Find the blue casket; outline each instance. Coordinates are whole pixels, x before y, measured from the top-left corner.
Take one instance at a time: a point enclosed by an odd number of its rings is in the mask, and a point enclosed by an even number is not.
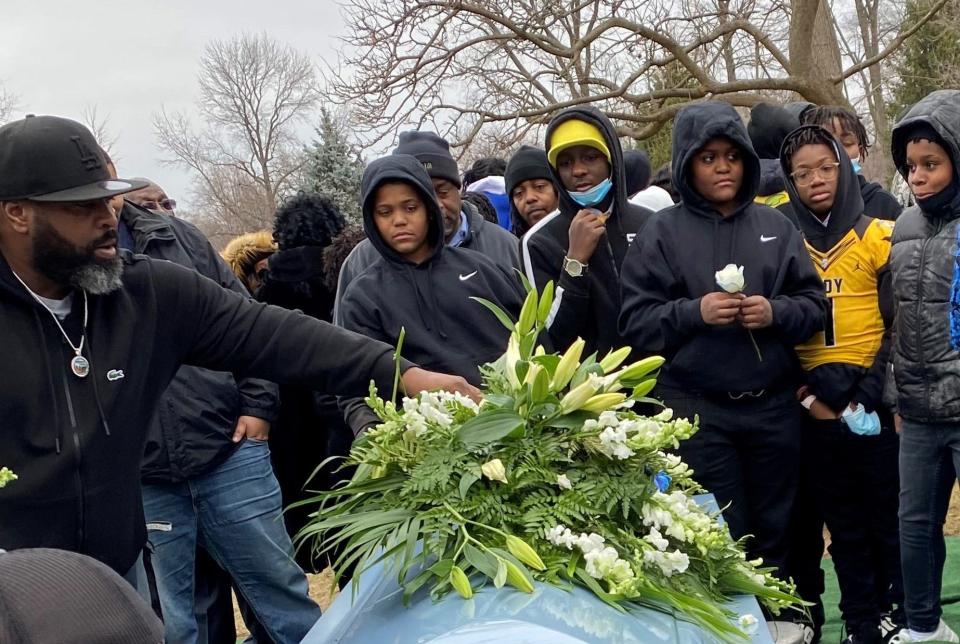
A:
[[[388,562],[381,562],[361,575],[356,598],[348,584],[303,640],[305,644],[361,643],[378,644],[408,644],[421,643],[444,644],[591,644],[599,643],[688,644],[715,642],[715,638],[689,622],[649,608],[630,606],[626,613],[614,609],[583,588],[564,589],[536,582],[534,593],[524,593],[507,586],[497,589],[490,585],[484,586],[469,601],[452,592],[435,603],[425,589],[420,589],[405,607],[402,602],[402,590]],[[729,607],[736,615],[753,614],[758,620],[751,641],[760,644],[773,644],[757,601],[752,595],[734,598]],[[716,507],[712,498],[703,498],[702,503]]]

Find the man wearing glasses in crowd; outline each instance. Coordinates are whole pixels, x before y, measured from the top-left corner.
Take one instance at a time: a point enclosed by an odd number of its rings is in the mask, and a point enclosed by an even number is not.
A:
[[[164,214],[170,216],[175,216],[175,211],[177,204],[175,200],[168,197],[162,187],[147,179],[136,179],[139,181],[144,181],[150,184],[139,190],[124,195],[124,199],[133,203],[144,209]]]

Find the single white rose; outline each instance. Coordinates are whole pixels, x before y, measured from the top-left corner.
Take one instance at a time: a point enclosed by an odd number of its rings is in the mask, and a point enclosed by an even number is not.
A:
[[[722,270],[715,273],[715,278],[718,285],[725,291],[732,294],[738,293],[743,290],[745,282],[743,272],[745,267],[736,265],[731,263],[725,266]]]

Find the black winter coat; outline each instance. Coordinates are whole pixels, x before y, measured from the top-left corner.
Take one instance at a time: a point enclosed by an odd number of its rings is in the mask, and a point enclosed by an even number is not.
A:
[[[252,416],[273,422],[277,412],[277,386],[266,381],[255,379],[236,380],[232,374],[190,366],[182,366],[161,399],[147,437],[141,474],[143,483],[159,484],[185,481],[210,471],[225,460],[237,447],[232,436],[239,416]],[[167,260],[193,270],[227,288],[248,297],[247,291],[197,228],[183,220],[147,211],[129,202],[124,202],[121,218],[131,233],[135,246],[131,251],[157,259]]]
[[[122,286],[110,294],[89,296],[89,316],[83,353],[91,362],[91,374],[81,380],[70,373],[68,364],[73,355],[50,316],[16,279],[5,260],[0,257],[0,327],[11,341],[4,344],[5,369],[0,388],[0,463],[14,471],[20,478],[0,491],[0,548],[49,547],[69,550],[93,556],[123,575],[131,568],[146,540],[140,485],[140,469],[147,429],[164,392],[182,363],[285,383],[297,382],[333,394],[364,395],[372,377],[386,390],[394,378],[393,347],[334,327],[301,314],[254,302],[174,263],[121,252],[124,269]],[[64,324],[73,339],[80,336],[83,316],[82,296],[74,294],[73,311]]]

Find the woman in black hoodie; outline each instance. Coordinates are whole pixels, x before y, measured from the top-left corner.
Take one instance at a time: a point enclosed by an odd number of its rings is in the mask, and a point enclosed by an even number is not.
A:
[[[696,479],[716,496],[735,539],[752,534],[747,551],[782,572],[787,553],[787,529],[797,482],[801,418],[794,396],[798,373],[794,348],[821,328],[825,302],[823,286],[792,223],[774,210],[754,203],[760,179],[759,161],[738,113],[727,103],[708,102],[688,106],[677,115],[673,132],[673,177],[682,202],[655,215],[629,251],[622,270],[623,298],[620,331],[638,353],[660,353],[667,358],[655,393],[680,416],[700,416],[700,431],[680,447],[681,454],[696,472]],[[716,273],[730,264],[744,267],[742,292],[726,293],[718,286]]]
[[[505,351],[509,333],[494,316],[470,297],[482,297],[495,303],[512,316],[518,315],[524,296],[519,279],[482,254],[467,249],[444,246],[442,216],[428,173],[415,157],[395,154],[373,161],[364,172],[362,183],[362,209],[366,234],[381,256],[348,285],[340,305],[344,327],[374,338],[389,339],[396,346],[402,329],[406,329],[402,356],[423,366],[440,365],[476,384],[480,383],[479,366],[495,360]]]

